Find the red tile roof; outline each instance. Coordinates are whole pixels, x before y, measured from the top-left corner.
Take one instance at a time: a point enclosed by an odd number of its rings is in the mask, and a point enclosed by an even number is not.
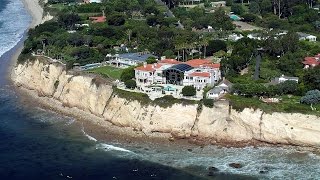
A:
[[[213,68],[220,68],[221,64],[220,66],[220,63],[218,63],[212,64],[214,63],[210,64],[204,65],[205,66]]]
[[[186,62],[185,63],[193,67],[198,67],[205,64],[209,64],[212,62],[210,60],[202,59],[192,59],[194,60],[190,60]]]
[[[194,77],[196,76],[197,77],[210,77],[210,73],[206,72],[194,72],[189,75]]]
[[[306,57],[302,63],[306,65],[308,65],[315,66],[320,65],[320,55],[318,55],[314,57]]]
[[[220,68],[220,64],[218,63],[215,64],[210,61],[211,60],[205,59],[192,59],[194,60],[190,60],[186,62],[185,63],[191,66],[196,68],[197,67],[203,66],[206,67],[216,68]]]
[[[144,71],[153,72],[157,69],[158,69],[163,65],[159,64],[149,64],[135,68],[135,70]]]
[[[95,23],[107,22],[106,21],[106,17],[105,16],[101,16],[99,17],[89,17],[89,19],[93,21]]]
[[[164,59],[159,62],[159,63],[168,64],[178,64],[182,63],[174,59]]]

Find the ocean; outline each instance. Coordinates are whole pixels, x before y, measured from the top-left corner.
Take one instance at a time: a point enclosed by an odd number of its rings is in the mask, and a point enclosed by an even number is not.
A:
[[[240,148],[226,148],[214,146],[199,147],[192,145],[176,145],[169,143],[155,146],[152,142],[137,142],[125,143],[118,141],[116,137],[107,141],[96,139],[92,133],[86,131],[86,127],[82,122],[42,108],[30,99],[21,97],[7,78],[7,70],[10,63],[10,58],[14,52],[23,42],[25,32],[32,19],[19,0],[1,0],[0,5],[0,128],[0,179],[128,179],[132,180],[155,179],[172,179],[176,180],[199,179],[320,179],[320,158],[319,154],[303,151],[299,151],[292,147],[266,147],[256,148],[252,147]],[[241,163],[244,167],[237,169],[230,167],[228,163]]]

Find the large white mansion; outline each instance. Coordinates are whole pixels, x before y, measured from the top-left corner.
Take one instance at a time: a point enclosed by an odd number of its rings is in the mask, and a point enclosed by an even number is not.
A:
[[[221,78],[220,64],[213,64],[210,60],[202,59],[198,59],[190,60],[186,62],[180,62],[174,59],[164,59],[157,63],[153,64],[145,64],[142,66],[135,68],[135,77],[138,89],[143,89],[148,86],[159,84],[170,84],[184,86],[194,86],[198,90],[202,90],[207,84],[212,86],[218,82]]]

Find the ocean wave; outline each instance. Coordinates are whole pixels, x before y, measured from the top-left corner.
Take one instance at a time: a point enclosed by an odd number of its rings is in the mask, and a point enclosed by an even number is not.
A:
[[[0,13],[0,25],[1,23],[0,30],[0,57],[5,53],[11,49],[18,44],[18,42],[22,39],[24,34],[28,27],[31,21],[31,17],[30,16],[25,9],[23,3],[19,0],[10,0],[10,1]]]
[[[260,148],[249,147],[243,148],[223,148],[212,146],[207,146],[203,148],[194,147],[191,152],[185,150],[162,149],[162,151],[148,147],[148,151],[140,152],[141,158],[150,161],[173,167],[187,170],[188,168],[196,166],[201,169],[200,170],[202,174],[208,173],[208,167],[214,167],[218,169],[220,173],[246,175],[258,177],[261,179],[317,179],[320,172],[319,168],[320,163],[318,154],[307,152],[302,152],[293,148],[264,147]],[[229,165],[231,163],[239,163],[243,166],[240,168],[234,168]]]
[[[97,139],[91,136],[85,132],[83,124],[82,125],[82,129],[81,130],[84,135],[90,140],[96,142],[97,142]]]
[[[135,153],[127,149],[123,148],[108,144],[104,143],[100,143],[96,145],[96,149],[101,149],[105,151],[118,151],[130,153]]]

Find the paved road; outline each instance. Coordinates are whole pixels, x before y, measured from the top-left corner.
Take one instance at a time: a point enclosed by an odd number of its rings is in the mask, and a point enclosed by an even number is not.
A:
[[[156,3],[162,5],[166,6],[166,15],[169,17],[175,17],[173,13],[169,8],[163,1],[159,0],[155,0]],[[177,23],[177,27],[180,29],[184,29],[184,26],[180,23],[180,19]]]

